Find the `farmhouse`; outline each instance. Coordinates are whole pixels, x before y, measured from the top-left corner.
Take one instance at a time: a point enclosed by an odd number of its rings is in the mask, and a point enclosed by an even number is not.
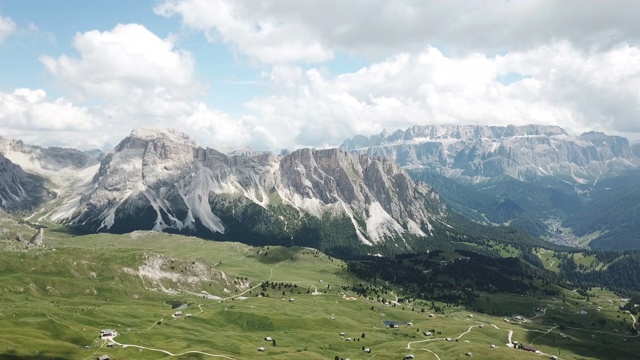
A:
[[[428,331],[427,331],[423,333],[425,334],[423,335],[428,336],[432,336],[432,333]]]
[[[263,347],[259,347],[257,350],[257,351],[264,352],[265,350],[265,348]]]
[[[409,360],[414,359],[414,355],[413,354],[410,354],[406,355],[402,358],[405,360]]]
[[[111,329],[102,329],[100,335],[101,338],[114,337],[118,334],[117,333],[115,330]]]
[[[267,341],[272,341],[272,338],[268,336],[264,338],[266,342]]]
[[[176,317],[181,317],[183,315],[182,311],[177,311],[171,316],[178,318]]]
[[[102,355],[98,357],[97,356],[96,360],[111,360],[109,356],[107,355]]]
[[[114,343],[116,342],[109,342],[107,345],[107,347],[112,348],[114,348],[116,344]]]

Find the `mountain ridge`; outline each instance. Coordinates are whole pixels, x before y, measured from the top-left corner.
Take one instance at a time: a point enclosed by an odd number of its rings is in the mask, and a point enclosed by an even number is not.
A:
[[[559,126],[535,125],[518,126],[456,125],[425,125],[412,127],[394,132],[384,131],[380,134],[367,137],[359,135],[345,141],[339,146],[347,151],[391,158],[404,168],[422,168],[467,182],[485,181],[490,178],[502,175],[508,175],[522,181],[537,181],[546,177],[557,177],[570,183],[583,184],[595,181],[605,174],[616,174],[627,169],[636,168],[640,161],[626,138],[589,131],[577,137],[570,135]]]
[[[238,155],[227,155],[210,148],[199,147],[187,135],[171,130],[135,130],[123,140],[103,159],[97,172],[80,197],[68,202],[52,213],[51,218],[86,228],[91,231],[108,231],[151,230],[224,235],[232,228],[221,219],[220,212],[240,212],[250,207],[273,220],[269,227],[282,221],[281,237],[289,231],[294,238],[303,226],[292,213],[298,212],[298,218],[334,219],[341,218],[350,222],[354,235],[362,244],[371,246],[391,240],[399,241],[398,246],[410,247],[410,239],[428,236],[435,221],[445,216],[446,208],[434,191],[425,184],[417,184],[398,166],[388,159],[351,154],[339,149],[300,149],[281,157],[268,153],[245,153]],[[124,226],[126,219],[135,219],[136,226]]]

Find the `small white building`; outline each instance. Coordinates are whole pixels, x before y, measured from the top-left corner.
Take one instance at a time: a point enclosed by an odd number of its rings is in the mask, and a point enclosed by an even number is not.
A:
[[[106,338],[113,337],[117,336],[117,332],[115,330],[111,329],[102,329],[101,332],[100,337],[102,338]]]
[[[262,352],[266,351],[265,350],[265,348],[263,347],[259,347],[257,350],[257,351]]]

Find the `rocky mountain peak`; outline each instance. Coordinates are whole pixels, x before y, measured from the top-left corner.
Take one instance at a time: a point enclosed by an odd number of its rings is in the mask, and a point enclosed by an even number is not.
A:
[[[575,138],[558,126],[538,125],[515,126],[455,125],[425,125],[392,132],[387,131],[370,137],[358,136],[347,140],[340,146],[345,150],[358,153],[366,153],[372,156],[387,156],[406,168],[426,168],[432,171],[462,180],[473,182],[483,181],[493,177],[507,175],[520,180],[533,181],[546,177],[559,177],[563,180],[575,183],[582,183],[593,181],[604,175],[613,176],[623,170],[636,167],[638,160],[625,138],[597,133],[587,133]]]
[[[173,129],[142,128],[133,129],[130,136],[136,138],[144,140],[163,141],[173,142],[178,143],[187,143],[196,146],[196,142],[186,134]]]
[[[246,151],[227,155],[210,148],[202,148],[184,134],[170,130],[142,130],[134,131],[103,159],[99,171],[78,202],[69,205],[59,214],[54,214],[56,219],[86,226],[91,230],[121,232],[136,230],[174,231],[222,236],[232,236],[254,224],[240,223],[250,214],[261,213],[261,217],[250,222],[269,222],[263,226],[288,239],[304,229],[307,222],[347,219],[355,240],[368,245],[379,244],[388,240],[427,236],[432,228],[432,223],[445,215],[445,206],[429,186],[415,184],[403,169],[388,159],[352,154],[342,149],[301,149],[279,156],[269,153]]]

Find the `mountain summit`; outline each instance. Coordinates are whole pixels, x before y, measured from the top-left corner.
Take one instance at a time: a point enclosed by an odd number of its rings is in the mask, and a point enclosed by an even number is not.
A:
[[[429,235],[434,222],[445,216],[445,207],[435,192],[424,183],[416,183],[398,166],[388,159],[352,154],[340,149],[315,150],[301,149],[284,156],[255,152],[226,155],[213,149],[200,147],[186,135],[176,131],[137,129],[102,160],[99,170],[78,200],[69,201],[50,216],[93,231],[127,232],[141,229],[187,233],[233,239],[247,237],[243,241],[256,243],[268,239],[277,243],[313,246],[319,248],[328,246],[313,232],[324,231],[331,233],[336,247],[345,241],[373,246],[388,242],[409,249],[413,240]]]
[[[369,137],[359,136],[344,141],[340,148],[357,153],[366,153],[372,156],[387,156],[405,168],[425,168],[449,177],[471,182],[485,181],[492,178],[506,175],[522,181],[537,181],[547,176],[577,184],[589,183],[603,177],[615,175],[626,169],[636,168],[637,160],[626,138],[590,132],[577,137],[570,136],[564,129],[556,126],[537,125],[515,126],[453,125],[427,125],[413,127],[391,133],[386,131]]]

